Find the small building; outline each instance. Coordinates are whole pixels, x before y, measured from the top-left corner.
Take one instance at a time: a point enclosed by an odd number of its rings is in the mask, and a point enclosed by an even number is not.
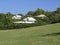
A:
[[[23,21],[17,21],[13,23],[19,24],[20,23],[24,23],[28,24],[35,23],[36,19],[35,19],[32,17],[26,17],[28,18],[24,18]]]
[[[28,17],[23,20],[26,22],[35,22],[36,20],[36,19],[32,17]]]
[[[41,17],[39,18],[43,19],[47,16],[43,14],[39,15],[34,17]]]
[[[18,15],[15,15],[11,18],[14,19],[21,19],[22,16]]]

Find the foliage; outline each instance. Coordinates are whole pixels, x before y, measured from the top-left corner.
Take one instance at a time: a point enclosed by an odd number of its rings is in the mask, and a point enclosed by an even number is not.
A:
[[[60,14],[60,7],[56,9],[56,12]]]
[[[32,11],[30,11],[25,15],[29,16],[33,16],[34,12]]]
[[[21,14],[17,14],[22,16],[22,19],[20,20],[22,20],[27,17],[33,17],[37,20],[35,23],[31,24],[14,24],[13,22],[17,20],[12,19],[12,16],[15,15],[9,12],[5,13],[7,14],[1,13],[0,14],[0,29],[12,29],[25,28],[35,26],[43,25],[50,24],[59,23],[60,21],[60,8],[57,8],[56,11],[45,11],[41,9],[38,8],[36,11],[30,11],[25,15]],[[41,14],[45,14],[43,15],[47,16],[42,19],[39,17],[34,17],[40,15]]]
[[[34,13],[33,16],[38,16],[36,15],[44,14],[44,10],[38,8]]]

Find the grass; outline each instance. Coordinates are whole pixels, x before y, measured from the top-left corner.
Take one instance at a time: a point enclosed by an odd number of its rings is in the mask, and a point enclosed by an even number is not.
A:
[[[21,29],[7,30],[0,30],[0,45],[60,45],[60,23],[56,23],[58,24],[54,24],[42,26],[33,27]]]

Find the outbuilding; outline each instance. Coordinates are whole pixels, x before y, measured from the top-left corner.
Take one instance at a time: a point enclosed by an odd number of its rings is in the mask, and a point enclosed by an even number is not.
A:
[[[39,18],[43,19],[47,16],[43,14],[39,15],[34,17],[41,17]]]
[[[18,15],[15,15],[11,18],[14,19],[21,19],[22,16]]]

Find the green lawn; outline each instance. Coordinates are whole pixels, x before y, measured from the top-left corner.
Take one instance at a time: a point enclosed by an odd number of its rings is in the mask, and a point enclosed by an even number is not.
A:
[[[0,30],[0,45],[60,45],[60,23],[56,23],[58,24],[54,24],[42,26],[33,27],[21,29],[7,30]]]

